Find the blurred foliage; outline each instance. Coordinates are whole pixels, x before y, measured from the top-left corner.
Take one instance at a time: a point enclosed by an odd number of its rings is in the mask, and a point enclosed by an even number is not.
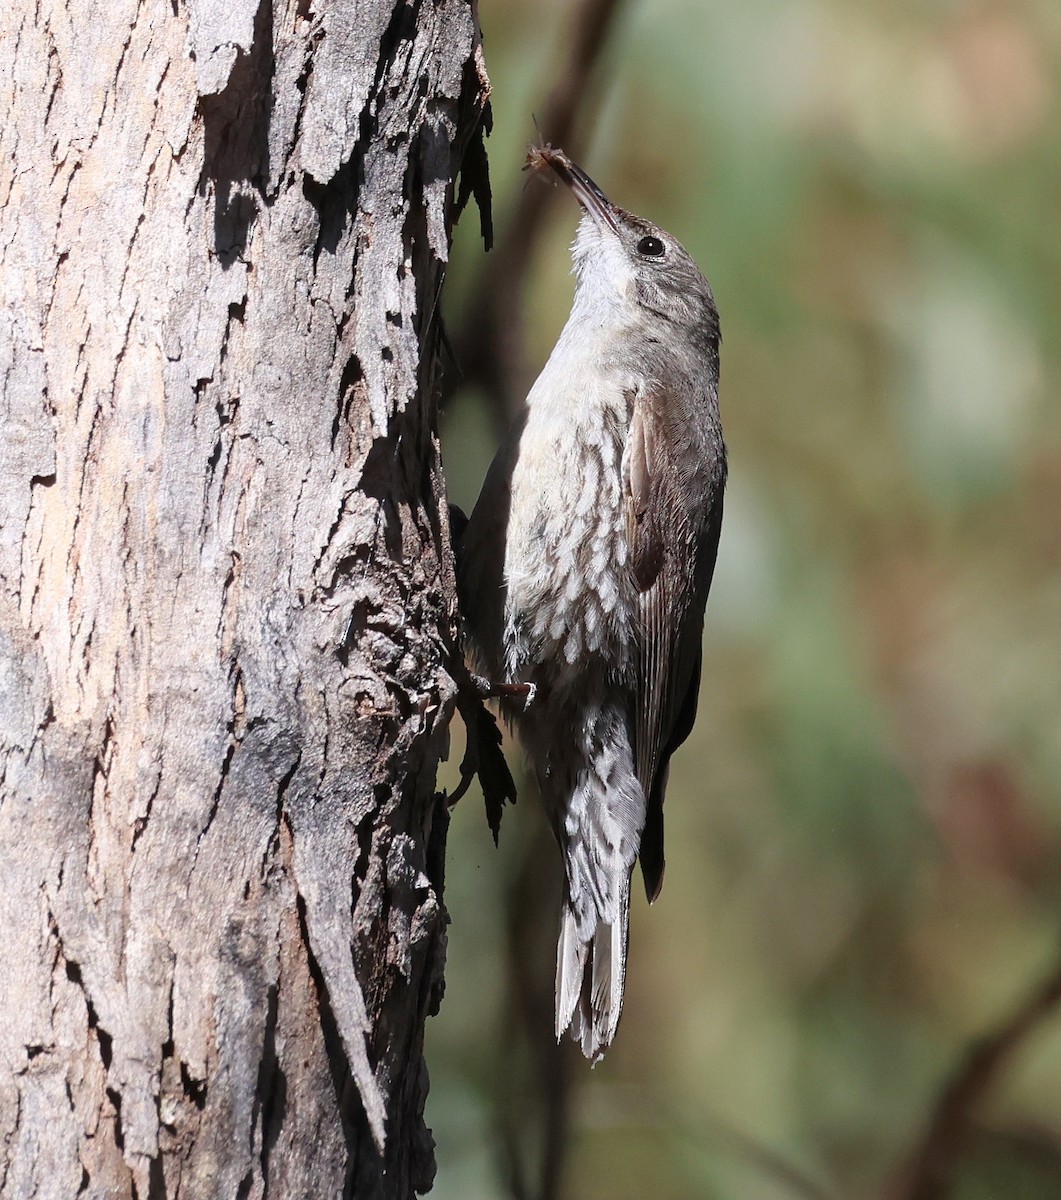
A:
[[[1061,954],[1061,374],[1061,8],[1055,0],[888,2],[881,0],[645,0],[628,4],[599,67],[603,99],[584,164],[610,196],[680,236],[712,280],[723,322],[723,411],[732,470],[717,578],[708,611],[700,719],[673,766],[667,806],[668,881],[657,906],[635,900],[628,999],[616,1046],[596,1070],[577,1063],[563,1196],[768,1200],[803,1196],[880,1197],[922,1134],[936,1096],[968,1044],[1004,1020]],[[428,1031],[440,1200],[506,1197],[498,1114],[529,1084],[514,1060],[506,943],[508,885],[528,846],[551,858],[531,789],[507,817],[495,852],[473,792],[454,813],[446,898],[452,916],[446,1000]],[[1061,1197],[1061,1014],[1037,1027],[989,1095],[954,1183],[957,1200]],[[480,0],[497,125],[489,147],[499,222],[526,181],[518,169],[571,12],[560,0]],[[546,358],[568,310],[574,205],[558,192],[528,284],[527,380]],[[470,509],[496,443],[486,396],[459,393],[443,418],[444,453],[452,498]],[[483,258],[473,219],[459,228],[446,298],[447,322],[457,324]],[[555,908],[529,915],[543,928],[540,975],[550,989]]]

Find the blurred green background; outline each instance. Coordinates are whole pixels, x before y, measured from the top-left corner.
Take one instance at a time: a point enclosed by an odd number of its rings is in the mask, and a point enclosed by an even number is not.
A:
[[[1003,1028],[1061,961],[1061,87],[1061,3],[629,0],[604,46],[578,157],[608,195],[678,235],[711,279],[724,325],[722,406],[732,471],[718,569],[708,610],[699,723],[674,762],[667,804],[668,875],[655,907],[635,896],[627,1001],[616,1045],[597,1069],[552,1050],[550,1009],[522,1015],[514,998],[537,986],[550,1004],[556,919],[556,859],[531,787],[506,816],[495,852],[474,789],[454,812],[448,857],[449,959],[445,1005],[427,1029],[439,1199],[717,1197],[734,1200],[901,1198],[903,1166],[925,1136],[938,1097],[976,1040]],[[974,1109],[949,1190],[922,1193],[971,1200],[1061,1197],[1061,1013],[1050,1010],[1015,1042]],[[480,9],[497,126],[488,146],[499,228],[525,185],[521,161],[564,49],[575,5],[554,0],[482,0]],[[541,367],[569,310],[575,205],[557,191],[526,281],[525,381]],[[497,416],[482,389],[458,387],[442,418],[450,497],[470,511],[498,438]],[[444,302],[449,328],[459,326],[485,259],[473,215],[460,225]],[[565,1095],[550,1185],[538,1186],[541,1069]],[[452,788],[462,748],[459,729],[441,783]]]

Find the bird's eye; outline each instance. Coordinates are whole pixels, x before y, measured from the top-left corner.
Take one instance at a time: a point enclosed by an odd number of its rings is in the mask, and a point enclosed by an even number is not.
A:
[[[637,245],[638,252],[642,255],[652,257],[657,257],[663,255],[665,251],[665,247],[663,243],[659,238],[652,236],[648,236],[641,238]]]

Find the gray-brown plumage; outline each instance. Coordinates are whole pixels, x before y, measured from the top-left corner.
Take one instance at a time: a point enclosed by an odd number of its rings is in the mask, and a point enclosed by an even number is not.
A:
[[[588,1058],[598,1060],[614,1038],[622,1004],[627,951],[630,877],[638,856],[650,900],[658,895],[663,879],[663,803],[669,758],[692,728],[699,680],[701,631],[720,533],[726,461],[718,408],[719,322],[710,287],[687,252],[667,232],[616,206],[561,151],[546,147],[532,152],[532,166],[548,165],[572,191],[584,210],[573,250],[577,282],[571,314],[545,367],[528,395],[525,413],[494,460],[462,541],[459,574],[461,605],[479,668],[496,681],[533,683],[534,697],[523,710],[511,709],[564,857],[565,883],[557,961],[556,1036],[569,1028]]]

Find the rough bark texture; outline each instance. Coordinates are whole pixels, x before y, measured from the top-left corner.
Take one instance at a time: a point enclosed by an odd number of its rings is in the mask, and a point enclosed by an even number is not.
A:
[[[404,1197],[431,1184],[433,1144],[424,1126],[423,1024],[440,999],[444,939],[441,876],[446,820],[432,788],[454,694],[447,670],[453,590],[433,413],[435,309],[447,249],[452,177],[486,99],[475,17],[466,0],[355,3],[47,0],[7,6],[0,20],[0,380],[0,1012],[0,1197]]]

